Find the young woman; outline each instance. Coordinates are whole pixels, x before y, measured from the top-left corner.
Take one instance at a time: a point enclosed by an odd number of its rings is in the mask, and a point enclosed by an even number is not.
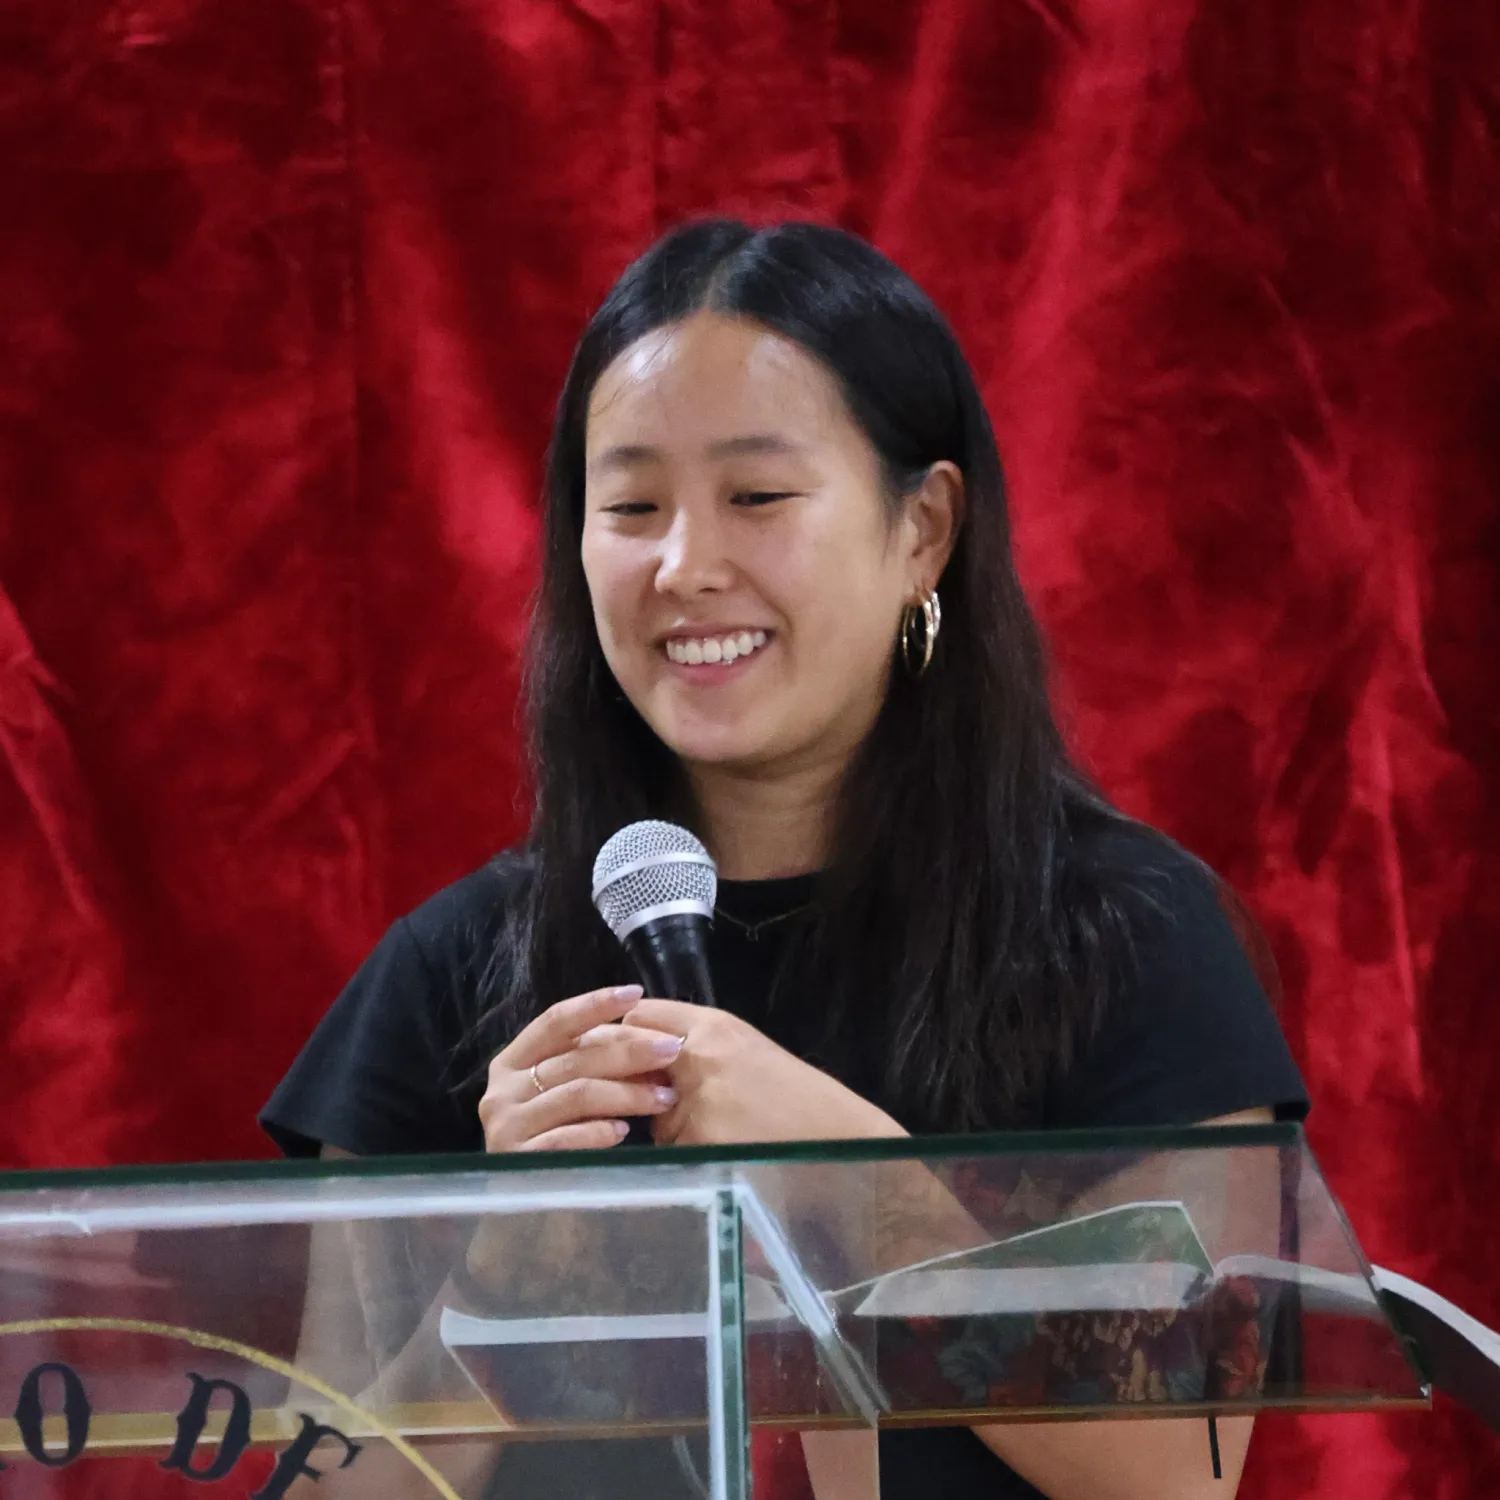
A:
[[[627,270],[583,334],[559,403],[548,467],[542,582],[531,635],[529,709],[537,806],[529,839],[396,924],[333,1007],[267,1108],[263,1122],[289,1152],[609,1149],[643,1116],[659,1143],[722,1143],[990,1129],[1208,1122],[1301,1114],[1304,1088],[1211,874],[1165,839],[1122,818],[1072,768],[1049,707],[1041,646],[1014,569],[1001,468],[982,399],[950,329],[912,280],[865,243],[830,228],[706,221],[672,232]],[[1212,1480],[1201,1420],[899,1432],[879,1440],[883,1500],[919,1494],[1095,1500],[1232,1494],[1249,1424],[1223,1423],[1226,1480]],[[721,1008],[710,1011],[630,991],[627,958],[589,905],[591,862],[603,841],[630,821],[657,815],[692,826],[716,857],[722,881],[710,955]]]

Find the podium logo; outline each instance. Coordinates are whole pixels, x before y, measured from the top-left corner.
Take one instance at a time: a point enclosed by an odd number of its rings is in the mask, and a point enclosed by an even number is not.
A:
[[[360,1430],[373,1432],[403,1456],[444,1500],[461,1500],[444,1478],[399,1433],[315,1376],[267,1352],[207,1332],[151,1322],[112,1318],[49,1318],[0,1325],[0,1337],[71,1332],[121,1332],[152,1335],[235,1356],[283,1376],[317,1394],[352,1418]],[[185,1372],[190,1389],[175,1422],[175,1438],[161,1467],[200,1483],[226,1478],[251,1444],[252,1404],[246,1392],[232,1381]],[[83,1379],[71,1365],[56,1360],[39,1363],[23,1378],[13,1414],[21,1443],[30,1458],[48,1468],[64,1468],[86,1453],[94,1414]],[[364,1446],[339,1429],[298,1411],[300,1430],[278,1456],[271,1475],[251,1500],[280,1500],[300,1476],[317,1480],[330,1470],[313,1465],[314,1450],[330,1439],[340,1456],[333,1472],[350,1467]],[[213,1398],[222,1394],[229,1402],[222,1433],[212,1457],[201,1453]],[[62,1416],[63,1446],[46,1443],[44,1424],[48,1415]],[[0,1474],[9,1467],[0,1460]]]
[[[232,1382],[187,1372],[193,1390],[177,1418],[174,1448],[159,1467],[180,1472],[191,1480],[210,1482],[228,1477],[250,1444],[252,1407],[247,1392]],[[92,1411],[82,1379],[69,1365],[51,1361],[33,1368],[24,1378],[14,1415],[24,1448],[33,1460],[50,1468],[63,1468],[86,1453]],[[344,1451],[338,1469],[348,1468],[362,1448],[341,1431],[299,1412],[302,1430],[281,1455],[265,1485],[253,1494],[252,1500],[280,1500],[298,1477],[321,1478],[325,1470],[312,1467],[309,1461],[316,1446],[326,1438],[336,1439]],[[66,1442],[61,1452],[49,1451],[44,1439],[43,1381],[52,1375],[60,1385]],[[196,1466],[194,1460],[208,1422],[210,1402],[219,1391],[230,1397],[230,1407],[218,1450],[206,1465]]]

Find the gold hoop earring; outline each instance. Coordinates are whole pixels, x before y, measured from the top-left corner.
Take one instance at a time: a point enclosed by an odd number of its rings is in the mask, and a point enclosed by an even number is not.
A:
[[[900,636],[900,649],[905,666],[912,676],[919,678],[924,675],[931,663],[936,640],[941,626],[941,607],[937,592],[934,588],[919,605],[908,605],[903,612]],[[920,641],[915,640],[920,619]]]

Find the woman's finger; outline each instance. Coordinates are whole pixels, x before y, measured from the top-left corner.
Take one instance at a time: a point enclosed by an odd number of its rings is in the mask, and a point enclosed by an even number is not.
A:
[[[637,1026],[685,1036],[698,1026],[724,1014],[711,1008],[675,1000],[644,998],[632,1007],[627,1008],[628,1023]]]
[[[563,1126],[581,1122],[656,1115],[674,1106],[677,1100],[677,1092],[668,1086],[584,1076],[569,1080],[534,1097],[512,1110],[513,1128],[519,1140],[531,1139]]]
[[[520,1149],[533,1139],[564,1126],[622,1118],[655,1116],[675,1106],[677,1091],[663,1084],[581,1077],[519,1102],[507,1102],[492,1090],[480,1104],[480,1117],[484,1126],[486,1149],[493,1152]]]
[[[543,1089],[550,1089],[576,1078],[585,1076],[614,1079],[635,1078],[661,1070],[675,1060],[682,1047],[682,1037],[637,1027],[608,1023],[584,1033],[571,1049],[543,1060],[535,1066],[535,1077]]]
[[[604,1149],[619,1144],[629,1131],[625,1120],[595,1120],[559,1127],[527,1140],[515,1149],[523,1151],[548,1151]]]
[[[515,1071],[524,1071],[546,1058],[568,1050],[580,1036],[599,1025],[619,1019],[641,998],[643,991],[640,985],[627,985],[597,990],[557,1002],[532,1021],[497,1055],[496,1062]]]

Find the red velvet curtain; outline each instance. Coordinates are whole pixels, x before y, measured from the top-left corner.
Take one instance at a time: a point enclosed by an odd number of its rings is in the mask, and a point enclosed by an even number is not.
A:
[[[1500,1041],[1489,956],[1500,919],[1500,634],[1500,12],[1475,0],[61,0],[0,0],[0,1163],[32,1165],[247,1156],[266,1151],[251,1117],[320,1012],[389,920],[517,834],[516,650],[533,570],[534,498],[550,407],[581,322],[630,255],[679,216],[712,209],[830,218],[870,235],[930,288],[967,341],[1009,459],[1024,569],[1056,649],[1060,701],[1082,751],[1117,798],[1202,852],[1252,899],[1286,976],[1285,1026],[1314,1090],[1313,1142],[1368,1251],[1500,1325],[1493,1252]],[[1461,1413],[1262,1422],[1247,1494],[1460,1498],[1500,1491],[1498,1445]],[[93,1467],[99,1496],[178,1494],[180,1480]]]

